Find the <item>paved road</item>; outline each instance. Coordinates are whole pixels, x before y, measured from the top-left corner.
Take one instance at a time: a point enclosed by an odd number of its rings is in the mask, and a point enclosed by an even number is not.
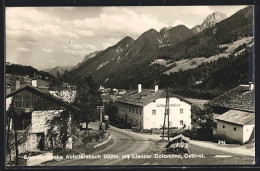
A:
[[[112,137],[115,141],[112,145],[105,149],[101,151],[92,154],[94,155],[98,155],[98,154],[102,156],[102,159],[80,159],[66,160],[56,163],[52,163],[47,166],[74,166],[105,165],[118,165],[122,164],[122,155],[130,154],[128,155],[137,154],[145,154],[141,152],[143,152],[147,150],[153,142],[149,139],[149,137],[119,129],[112,126],[111,125],[110,129]],[[103,159],[103,154],[113,154],[118,156],[121,158],[113,159],[115,158],[109,159]]]

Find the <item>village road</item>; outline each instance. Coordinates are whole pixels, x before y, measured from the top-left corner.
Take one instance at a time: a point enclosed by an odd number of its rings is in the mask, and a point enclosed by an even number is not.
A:
[[[117,165],[124,160],[121,155],[127,155],[129,154],[130,156],[138,154],[145,155],[145,152],[151,145],[153,143],[149,137],[134,133],[124,130],[111,126],[110,129],[112,137],[113,138],[115,142],[110,146],[100,151],[96,152],[90,155],[100,155],[102,159],[71,159],[49,164],[48,166],[90,166],[97,165],[95,166],[110,165]],[[109,154],[111,158],[106,158],[106,159],[103,157],[109,157]],[[113,158],[115,157],[119,156],[118,157],[120,158]]]

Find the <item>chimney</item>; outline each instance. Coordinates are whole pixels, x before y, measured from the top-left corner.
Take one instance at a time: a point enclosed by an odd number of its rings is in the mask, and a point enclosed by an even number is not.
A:
[[[158,90],[158,85],[155,85],[154,93],[155,91],[155,94]]]
[[[249,91],[252,91],[254,88],[254,83],[253,82],[249,82]]]
[[[32,80],[32,85],[33,87],[37,87],[37,80]]]
[[[16,80],[16,89],[19,89],[20,87],[20,80]]]
[[[138,93],[142,93],[140,92],[142,91],[141,84],[138,84]]]

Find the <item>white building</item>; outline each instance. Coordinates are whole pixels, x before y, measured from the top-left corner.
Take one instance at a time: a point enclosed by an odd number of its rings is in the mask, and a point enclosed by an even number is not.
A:
[[[132,91],[127,93],[116,101],[118,101],[118,117],[126,122],[131,124],[133,126],[140,126],[141,129],[162,128],[164,123],[164,118],[166,102],[166,98],[167,92],[164,90],[159,90],[157,85],[154,90],[144,89],[141,88],[141,83],[138,86],[138,91]],[[174,94],[169,93],[169,123],[170,127],[191,129],[191,103],[183,98]],[[165,123],[168,128],[168,119],[166,115],[166,121]]]
[[[211,100],[206,104],[211,106],[213,109],[213,121],[215,122],[215,126],[213,128],[213,134],[217,134],[232,140],[238,141],[242,143],[253,140],[255,137],[255,91],[254,86],[251,82],[249,85],[240,85],[221,95]]]
[[[216,118],[217,122],[217,134],[220,135],[227,137],[230,139],[238,141],[243,143],[249,140],[254,138],[255,117],[254,113],[244,111],[234,110],[229,110],[229,111],[221,115],[220,115]]]

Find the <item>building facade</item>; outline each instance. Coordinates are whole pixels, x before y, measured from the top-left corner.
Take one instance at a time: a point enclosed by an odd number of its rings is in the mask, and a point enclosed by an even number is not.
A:
[[[210,105],[213,109],[213,120],[215,123],[215,127],[213,127],[213,134],[220,135],[229,139],[237,141],[243,143],[254,139],[255,131],[255,92],[253,84],[247,85],[241,85],[232,89],[224,94],[217,97],[208,102],[207,105]]]
[[[14,125],[19,134],[18,138],[19,146],[19,152],[30,151],[51,149],[54,148],[61,147],[58,136],[50,137],[54,135],[48,135],[48,130],[51,126],[47,123],[55,117],[60,117],[65,110],[70,107],[70,106],[61,100],[56,98],[50,94],[41,91],[41,90],[31,86],[27,85],[16,90],[7,95],[7,100],[6,109],[9,113],[11,109],[10,107],[13,100],[14,103],[12,108],[15,113],[9,120],[10,124],[10,135],[14,129]],[[10,147],[14,147],[14,140],[10,138],[9,143]],[[68,130],[71,124],[68,123]],[[57,125],[53,128],[55,129],[59,126]],[[67,148],[72,148],[71,146]]]
[[[141,89],[141,85],[138,85],[138,91],[134,91],[127,93],[116,101],[118,101],[118,117],[124,121],[134,126],[140,127],[142,129],[162,128],[164,123],[164,119],[166,108],[165,110],[166,104],[166,98],[167,92],[163,90],[159,90],[157,85],[154,90]],[[169,124],[170,128],[180,128],[191,129],[191,103],[183,98],[179,96],[169,93]],[[168,116],[166,116],[165,126],[168,127]]]

